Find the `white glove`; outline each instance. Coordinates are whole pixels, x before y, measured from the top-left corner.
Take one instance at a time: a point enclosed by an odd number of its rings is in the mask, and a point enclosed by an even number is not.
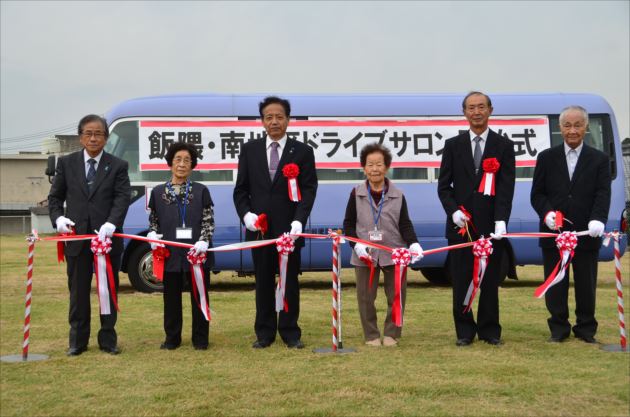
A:
[[[367,250],[367,246],[363,244],[359,243],[355,243],[354,250],[359,259],[370,258],[370,256]]]
[[[547,227],[552,230],[557,230],[556,221],[556,212],[554,211],[550,211],[545,217],[544,221]]]
[[[158,233],[154,231],[150,231],[147,235],[147,238],[152,239],[160,239],[164,236],[161,234],[156,234]],[[150,242],[151,249],[154,250],[159,247],[164,247],[164,244]]]
[[[464,227],[466,222],[470,219],[460,210],[456,210],[452,215],[452,219],[455,224],[459,227]]]
[[[506,234],[506,226],[505,221],[495,221],[495,231],[494,233],[490,233],[490,235],[493,239],[500,240],[502,239],[504,234]]]
[[[208,249],[209,245],[208,242],[200,240],[201,241],[197,241],[194,246],[195,255],[200,255],[201,253],[205,253]]]
[[[258,215],[254,214],[255,213],[247,212],[243,218],[243,222],[248,230],[255,232],[258,230],[255,225],[255,224],[258,219]]]
[[[291,229],[289,233],[290,235],[294,235],[302,233],[302,224],[300,221],[294,220],[291,224]],[[292,236],[292,237],[294,240],[298,238],[298,236]]]
[[[411,257],[412,255],[411,262],[411,263],[415,263],[423,258],[423,250],[420,244],[416,242],[416,243],[411,244],[409,247],[409,251],[412,252]]]
[[[98,232],[98,236],[100,241],[103,242],[107,237],[111,238],[116,228],[116,226],[111,223],[107,222],[101,226],[101,227]]]
[[[58,233],[68,233],[72,232],[70,227],[75,225],[75,223],[68,218],[67,218],[63,216],[59,216],[56,220],[56,229]]]
[[[591,220],[588,224],[588,228],[589,236],[594,237],[600,237],[604,234],[605,225],[601,222],[597,220]]]

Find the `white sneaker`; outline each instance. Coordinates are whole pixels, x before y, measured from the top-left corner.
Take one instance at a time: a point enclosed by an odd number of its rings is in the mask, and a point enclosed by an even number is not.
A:
[[[398,341],[392,337],[386,336],[383,338],[383,345],[388,347],[395,346],[398,344]]]
[[[378,338],[368,341],[365,342],[365,345],[375,347],[380,347],[381,345],[381,340]]]

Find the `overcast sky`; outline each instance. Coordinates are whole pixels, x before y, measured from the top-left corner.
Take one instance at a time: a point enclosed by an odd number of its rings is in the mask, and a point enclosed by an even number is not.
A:
[[[120,101],[139,96],[195,92],[236,93],[392,93],[463,92],[476,88],[491,93],[516,92],[585,92],[603,95],[615,110],[621,138],[630,136],[629,34],[630,16],[629,1],[439,2],[288,2],[218,2],[108,2],[0,1],[0,37],[0,133],[2,154],[26,150],[39,150],[37,143],[47,134],[38,132],[74,133],[77,121],[87,113],[104,113]]]

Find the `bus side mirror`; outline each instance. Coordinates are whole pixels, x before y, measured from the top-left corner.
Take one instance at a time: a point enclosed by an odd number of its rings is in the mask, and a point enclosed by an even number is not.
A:
[[[48,176],[49,183],[52,183],[52,179],[55,175],[56,169],[56,156],[54,155],[49,155],[47,161],[47,166],[44,174]]]

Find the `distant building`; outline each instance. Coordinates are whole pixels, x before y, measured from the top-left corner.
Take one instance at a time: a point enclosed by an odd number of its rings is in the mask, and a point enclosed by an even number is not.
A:
[[[81,149],[82,147],[80,143],[78,135],[56,135],[52,137],[47,138],[42,141],[42,153],[47,154],[65,154],[73,152]]]

